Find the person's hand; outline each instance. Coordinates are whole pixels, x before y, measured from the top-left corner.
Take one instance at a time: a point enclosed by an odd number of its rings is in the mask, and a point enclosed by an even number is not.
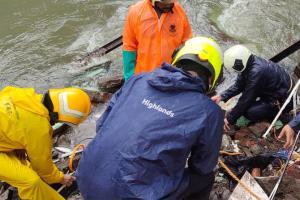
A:
[[[65,174],[63,180],[62,179],[61,184],[68,186],[68,187],[72,185],[73,181],[77,180],[76,179],[75,177],[67,174]]]
[[[278,137],[278,139],[281,139],[284,135],[286,138],[286,143],[284,144],[284,148],[288,149],[291,148],[294,142],[295,131],[294,131],[288,124],[284,126],[280,133]]]
[[[229,130],[230,132],[230,124],[227,119],[226,117],[224,120],[224,131],[228,132]]]
[[[222,97],[220,95],[216,95],[212,97],[211,98],[212,102],[213,101],[217,104],[221,101]]]

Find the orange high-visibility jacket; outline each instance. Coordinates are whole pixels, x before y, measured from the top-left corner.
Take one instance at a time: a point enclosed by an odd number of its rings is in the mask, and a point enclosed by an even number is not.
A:
[[[130,7],[128,15],[125,24],[123,36],[123,51],[129,51],[137,53],[136,63],[134,71],[135,74],[151,71],[162,64],[162,62],[171,62],[171,58],[173,51],[187,40],[192,37],[192,31],[187,17],[181,5],[177,1],[174,6],[173,12],[163,13],[159,19],[157,14],[152,5],[150,0],[143,0]]]

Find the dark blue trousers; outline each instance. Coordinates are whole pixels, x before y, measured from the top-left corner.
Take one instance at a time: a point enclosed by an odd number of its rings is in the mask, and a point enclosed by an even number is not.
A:
[[[264,120],[272,121],[273,120],[280,109],[280,107],[277,103],[268,101],[259,100],[259,101],[254,102],[250,108],[246,111],[245,116],[245,117],[254,122],[258,122]],[[283,114],[289,112],[292,108],[293,105],[291,100],[283,112]]]

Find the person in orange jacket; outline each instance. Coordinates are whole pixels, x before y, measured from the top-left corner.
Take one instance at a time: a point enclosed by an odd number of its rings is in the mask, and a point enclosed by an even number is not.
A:
[[[36,94],[33,88],[19,88],[8,86],[3,89],[0,93],[0,180],[9,184],[18,189],[18,193],[21,199],[40,200],[60,200],[64,198],[47,184],[60,183],[68,186],[71,185],[75,178],[60,171],[54,164],[52,160],[52,129],[51,125],[59,121],[75,124],[78,124],[86,118],[90,112],[91,105],[90,100],[87,94],[81,90],[76,88],[55,89],[51,89],[44,95]]]
[[[125,80],[127,80],[134,74],[138,74],[144,72],[149,72],[153,70],[164,62],[170,63],[172,59],[172,53],[187,40],[192,37],[192,31],[187,17],[181,5],[175,0],[142,0],[130,7],[128,15],[125,24],[123,35],[123,53],[124,75]]]

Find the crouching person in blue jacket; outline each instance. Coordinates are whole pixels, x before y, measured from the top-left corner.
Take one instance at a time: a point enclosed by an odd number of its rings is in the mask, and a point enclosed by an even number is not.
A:
[[[105,112],[97,122],[97,135],[86,149],[80,161],[77,174],[78,186],[85,200],[143,199],[151,200],[166,199],[208,199],[214,180],[214,175],[213,171],[217,163],[223,128],[223,116],[221,110],[210,98],[206,96],[206,92],[215,85],[221,70],[222,61],[221,49],[214,40],[203,37],[197,37],[189,40],[184,45],[174,56],[173,65],[165,64],[151,73],[140,74],[129,79],[125,84],[112,98]]]
[[[275,117],[279,110],[281,105],[284,103],[293,87],[293,82],[290,76],[282,67],[277,64],[254,55],[244,46],[240,45],[235,45],[224,52],[224,65],[227,69],[232,70],[238,73],[237,79],[233,85],[221,94],[213,96],[212,100],[218,103],[222,101],[226,102],[231,98],[241,93],[242,94],[234,108],[229,112],[224,120],[224,129],[228,132],[230,125],[234,125],[239,117],[243,115],[253,122],[258,122],[264,120],[271,120]],[[292,102],[290,102],[284,112],[289,112],[292,108]]]

